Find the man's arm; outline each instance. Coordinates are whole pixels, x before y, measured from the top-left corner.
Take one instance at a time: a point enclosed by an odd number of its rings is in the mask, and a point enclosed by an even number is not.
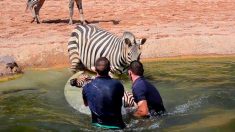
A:
[[[134,114],[135,117],[143,117],[148,116],[149,111],[148,108],[147,101],[146,100],[142,100],[138,102],[137,105],[137,109],[135,113]]]

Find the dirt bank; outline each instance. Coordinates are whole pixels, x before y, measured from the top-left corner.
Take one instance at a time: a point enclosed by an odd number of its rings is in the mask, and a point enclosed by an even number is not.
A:
[[[123,31],[131,31],[138,37],[147,37],[146,45],[143,48],[142,58],[153,58],[194,55],[216,55],[235,54],[235,4],[234,0],[167,0],[163,1],[157,0],[134,0],[116,1],[108,0],[100,2],[100,0],[84,0],[83,3],[85,16],[88,21],[114,33],[121,36]],[[40,12],[40,17],[43,22],[42,24],[30,23],[31,17],[30,12],[24,13],[26,0],[19,0],[16,2],[8,1],[0,1],[0,44],[0,56],[13,56],[18,63],[25,66],[43,67],[54,66],[68,66],[67,46],[67,42],[71,32],[75,25],[68,25],[68,0],[46,0]],[[78,12],[75,9],[75,21],[79,20]]]

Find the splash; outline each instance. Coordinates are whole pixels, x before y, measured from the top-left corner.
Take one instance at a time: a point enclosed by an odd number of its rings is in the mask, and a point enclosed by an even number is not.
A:
[[[176,106],[174,111],[172,112],[166,113],[169,115],[183,114],[195,109],[200,108],[203,103],[208,97],[209,96],[204,96],[200,97],[196,99],[192,100],[188,100],[188,102],[184,104]]]

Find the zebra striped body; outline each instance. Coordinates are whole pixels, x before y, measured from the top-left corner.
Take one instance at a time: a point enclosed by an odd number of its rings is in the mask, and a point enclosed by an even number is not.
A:
[[[127,91],[124,91],[124,95],[122,99],[123,99],[123,106],[126,107],[133,107],[137,106],[137,105],[134,100],[133,94]]]
[[[140,45],[144,43],[147,39],[143,39],[138,43],[135,38],[135,37],[132,33],[128,32],[124,32],[123,37],[119,37],[113,34],[101,29],[91,25],[78,25],[73,31],[69,40],[68,44],[68,48],[69,56],[71,63],[71,70],[74,72],[81,70],[87,69],[91,71],[95,71],[94,67],[95,63],[96,60],[100,57],[105,57],[110,61],[111,65],[111,72],[120,74],[124,73],[126,67],[128,67],[131,61],[138,60],[140,55]]]
[[[94,77],[92,77],[86,74],[80,74],[78,78],[72,79],[71,78],[70,83],[73,87],[74,86],[81,88],[83,87],[94,79],[96,78]],[[124,91],[124,95],[122,99],[123,105],[125,108],[128,107],[133,107],[137,106],[137,105],[134,100],[133,94],[127,91]],[[75,84],[74,82],[75,80]]]

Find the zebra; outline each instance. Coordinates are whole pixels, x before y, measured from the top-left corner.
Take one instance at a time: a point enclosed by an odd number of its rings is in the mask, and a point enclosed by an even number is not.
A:
[[[46,0],[28,0],[26,4],[26,8],[25,11],[26,11],[30,8],[33,18],[33,21],[32,19],[31,23],[35,21],[36,21],[38,25],[40,22],[39,16],[39,12],[41,8],[45,1]]]
[[[25,12],[26,11],[30,8],[31,12],[32,12],[33,20],[32,19],[31,23],[35,21],[36,21],[38,25],[40,22],[39,16],[39,12],[45,1],[46,0],[28,0],[26,4],[26,8]],[[73,20],[72,18],[73,16],[74,2],[75,1],[78,9],[79,11],[80,16],[81,24],[86,24],[88,23],[84,18],[83,10],[82,5],[82,0],[73,0],[69,0],[69,24],[73,24]]]
[[[80,88],[82,88],[87,84],[96,78],[94,76],[90,76],[86,74],[82,73],[84,74],[79,75],[79,77],[71,79],[70,81],[70,85],[73,86]],[[127,91],[124,91],[124,95],[122,99],[123,105],[123,107],[127,108],[128,107],[136,107],[137,105],[134,100],[133,94]]]
[[[70,80],[70,84],[71,86],[75,86],[79,88],[82,88],[83,87],[88,83],[95,78],[94,76],[90,76],[87,74],[80,74],[79,77],[75,78]]]
[[[71,0],[69,2],[69,13],[70,15],[69,20],[69,24],[73,24],[73,19],[72,18],[73,16],[74,2],[75,1],[78,9],[79,11],[80,18],[81,22],[81,24],[88,24],[88,23],[84,18],[83,10],[82,5],[82,0]]]
[[[122,99],[123,99],[123,106],[126,107],[136,107],[137,105],[135,101],[134,100],[133,94],[131,92],[125,91],[124,90],[124,95]]]
[[[140,46],[146,42],[145,38],[138,40],[136,40],[134,35],[129,32],[124,32],[122,37],[119,37],[105,30],[99,28],[93,25],[78,25],[72,32],[68,44],[68,51],[69,57],[71,64],[71,70],[74,74],[79,71],[84,71],[84,69],[95,72],[94,64],[96,60],[100,57],[105,57],[110,60],[111,66],[111,73],[116,74],[121,74],[126,73],[128,67],[131,61],[138,60],[140,59],[141,51]]]

